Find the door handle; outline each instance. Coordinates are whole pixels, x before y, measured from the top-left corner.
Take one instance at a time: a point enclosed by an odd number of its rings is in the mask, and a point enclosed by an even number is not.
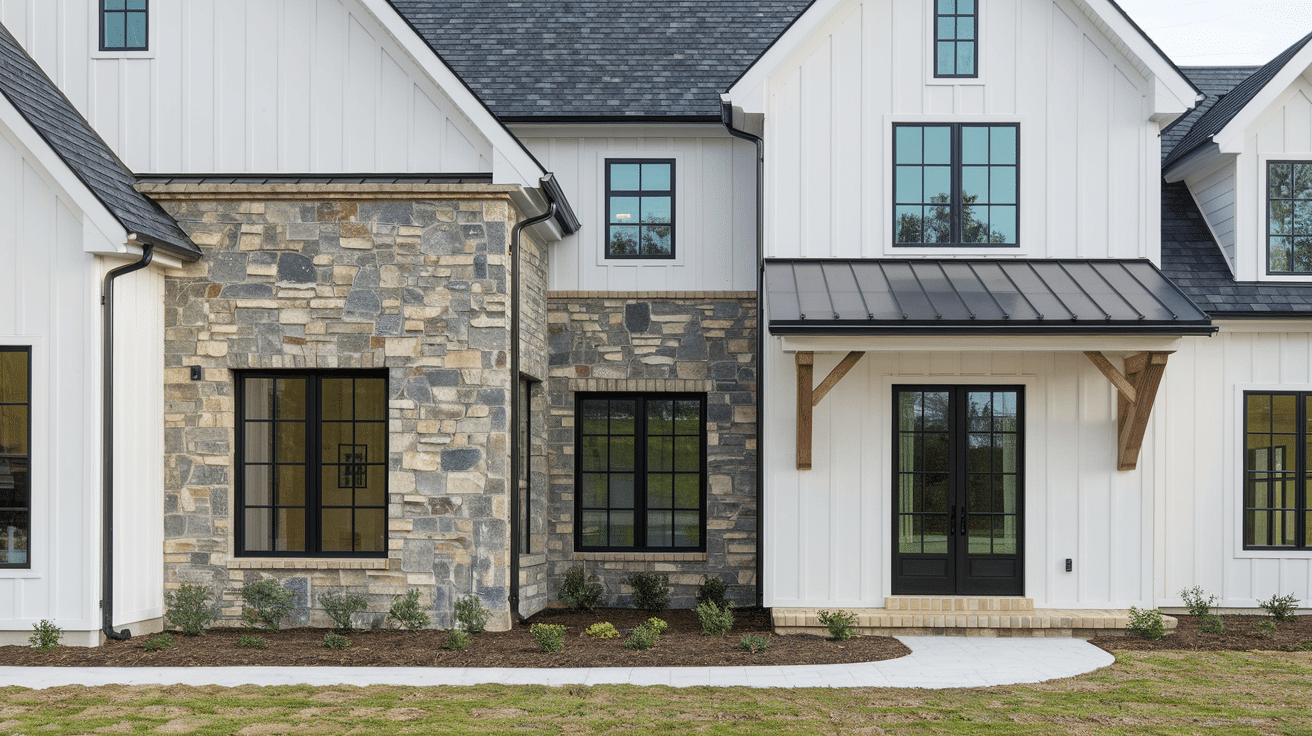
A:
[[[957,508],[954,504],[951,508],[948,529],[949,536],[955,536],[956,532],[956,518]]]
[[[961,515],[961,522],[960,533],[963,537],[967,535],[967,511],[963,508]]]

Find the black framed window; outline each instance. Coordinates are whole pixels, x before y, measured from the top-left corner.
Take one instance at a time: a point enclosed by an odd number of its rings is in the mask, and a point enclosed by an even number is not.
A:
[[[1273,274],[1312,274],[1312,162],[1284,161],[1270,161],[1267,166],[1267,204],[1268,208],[1267,227],[1267,270]]]
[[[345,371],[242,373],[237,379],[238,430],[237,554],[258,556],[386,556],[387,543],[388,395],[385,371]]]
[[[1015,124],[894,124],[894,244],[901,246],[1016,246],[1019,217],[1019,125]]]
[[[663,393],[659,394],[578,394],[576,410],[576,549],[583,551],[597,550],[666,551],[705,551],[706,423],[706,395]]]
[[[0,346],[0,568],[31,568],[31,506],[30,485],[31,389],[30,350],[26,347]]]
[[[99,0],[100,18],[100,51],[148,51],[148,0]]]
[[[675,258],[674,222],[675,184],[675,163],[673,159],[606,159],[607,240],[606,258]]]
[[[1308,422],[1312,417],[1312,393],[1296,392],[1246,392],[1244,396],[1245,412],[1244,485],[1244,548],[1249,549],[1305,549],[1309,547],[1308,531],[1312,516],[1308,500],[1308,444],[1312,437]]]
[[[977,0],[936,0],[934,30],[935,76],[942,78],[972,78],[978,76],[978,9]]]

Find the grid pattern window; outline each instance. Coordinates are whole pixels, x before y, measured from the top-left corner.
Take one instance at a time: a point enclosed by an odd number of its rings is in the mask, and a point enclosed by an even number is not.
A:
[[[577,525],[576,548],[581,551],[604,550],[655,551],[705,551],[706,411],[705,394],[579,394],[577,401],[576,503]]]
[[[303,374],[242,374],[238,387],[239,423],[238,554],[261,556],[385,556],[387,540],[388,397],[386,377],[378,372],[335,371]]]
[[[973,78],[978,76],[978,9],[977,0],[935,0],[936,4],[934,29],[935,33],[935,76],[941,78]]]
[[[100,51],[148,51],[148,0],[100,0]]]
[[[1301,549],[1309,547],[1308,530],[1312,515],[1307,496],[1308,444],[1312,437],[1308,422],[1312,417],[1312,393],[1250,393],[1245,394],[1244,507],[1244,545],[1246,549]]]
[[[1268,163],[1268,218],[1267,222],[1268,272],[1274,274],[1312,274],[1312,162],[1273,161]]]
[[[894,243],[901,246],[932,246],[993,247],[1018,245],[1019,196],[1019,126],[1015,124],[895,124],[894,129]]]
[[[674,220],[675,186],[675,163],[673,159],[607,159],[606,164],[607,238],[606,258],[671,259],[675,257]]]
[[[31,501],[30,494],[30,440],[31,434],[30,353],[28,347],[0,347],[0,568],[30,568]]]

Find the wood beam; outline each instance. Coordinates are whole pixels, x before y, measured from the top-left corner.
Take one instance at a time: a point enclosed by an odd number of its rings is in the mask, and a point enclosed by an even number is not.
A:
[[[1133,385],[1100,351],[1086,351],[1085,354],[1121,394],[1124,400],[1133,404],[1136,400],[1136,391]]]
[[[1149,352],[1126,358],[1126,376],[1136,391],[1136,400],[1132,402],[1124,401],[1124,395],[1118,405],[1118,470],[1135,470],[1151,412],[1168,360],[1170,352]]]
[[[814,391],[812,399],[813,406],[817,406],[827,394],[861,359],[865,353],[860,351],[852,351],[842,359]]]
[[[812,447],[813,371],[814,357],[811,351],[795,353],[797,373],[797,422],[796,445],[796,465],[798,470],[809,470],[812,466]]]

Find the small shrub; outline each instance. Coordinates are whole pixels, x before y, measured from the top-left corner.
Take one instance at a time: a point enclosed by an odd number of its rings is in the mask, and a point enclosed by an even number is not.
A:
[[[1189,611],[1190,615],[1201,619],[1211,614],[1211,606],[1216,602],[1216,595],[1211,595],[1204,599],[1204,591],[1198,586],[1181,590],[1180,594]]]
[[[1277,623],[1269,619],[1264,619],[1253,624],[1248,631],[1249,635],[1257,638],[1268,639],[1274,635],[1277,629]]]
[[[280,621],[291,613],[294,607],[292,592],[273,579],[267,579],[242,586],[240,594],[246,604],[243,610],[247,626],[251,628],[261,625],[267,630],[278,631]]]
[[[636,608],[648,613],[660,613],[668,608],[670,592],[668,584],[668,576],[641,572],[634,572],[623,580],[633,589],[634,602]]]
[[[471,638],[468,632],[460,629],[456,629],[449,632],[446,640],[443,646],[444,649],[455,651],[463,651],[469,646]]]
[[[1295,618],[1294,613],[1297,608],[1298,598],[1292,593],[1285,596],[1277,596],[1273,594],[1272,598],[1267,601],[1259,601],[1259,606],[1269,614],[1278,622],[1293,622]]]
[[[751,634],[741,636],[738,648],[754,654],[763,652],[769,647],[769,637]]]
[[[318,599],[320,604],[334,622],[336,631],[343,633],[348,633],[354,630],[352,618],[355,614],[363,612],[367,609],[367,602],[364,596],[356,594],[344,594],[330,591],[320,595]]]
[[[584,568],[577,566],[570,569],[566,574],[559,593],[559,599],[568,605],[571,610],[589,612],[595,609],[597,603],[604,590],[596,574],[586,575]]]
[[[661,619],[652,617],[635,628],[628,639],[623,644],[624,648],[639,650],[646,650],[654,647],[662,633],[667,630],[668,624]]]
[[[460,628],[469,633],[479,633],[485,631],[485,627],[490,614],[476,595],[471,594],[454,601],[454,616]]]
[[[416,631],[426,629],[430,623],[430,618],[420,604],[421,592],[417,589],[410,589],[406,594],[394,597],[387,617],[389,621],[394,621],[407,630]]]
[[[1165,634],[1165,626],[1161,612],[1155,608],[1141,610],[1132,606],[1129,610],[1129,621],[1127,625],[1127,630],[1135,635],[1152,640],[1160,640]]]
[[[217,618],[218,608],[208,604],[213,594],[207,587],[183,583],[177,591],[166,592],[164,597],[166,605],[166,619],[173,626],[177,627],[184,636],[204,636],[205,628]]]
[[[850,640],[855,634],[853,628],[857,620],[856,614],[841,610],[833,612],[822,610],[818,615],[820,623],[826,626],[832,640],[839,641]]]
[[[62,629],[49,620],[43,619],[38,623],[33,625],[34,633],[29,639],[30,645],[39,651],[48,651],[61,646],[60,639],[63,633]]]
[[[619,633],[611,623],[607,622],[592,624],[583,633],[583,635],[598,639],[611,639],[619,637]]]
[[[563,636],[567,628],[563,625],[534,623],[529,630],[537,642],[540,650],[545,653],[559,652],[563,647]]]
[[[246,648],[267,649],[269,644],[266,639],[260,636],[252,635],[239,635],[237,643],[238,647]]]
[[[165,633],[143,642],[142,649],[152,652],[158,651],[175,646],[175,639],[169,634]]]
[[[727,635],[734,625],[734,616],[732,611],[733,603],[727,603],[721,606],[708,601],[700,604],[695,609],[704,635],[715,635],[720,636]]]
[[[1225,630],[1225,624],[1221,617],[1212,614],[1208,614],[1201,617],[1198,622],[1199,630],[1208,634],[1222,634]]]
[[[720,608],[724,608],[726,604],[727,584],[717,577],[706,577],[699,585],[696,592],[696,601],[698,605],[709,602]]]
[[[1297,651],[1312,651],[1312,640],[1311,640],[1287,646],[1285,649],[1292,652]]]
[[[350,647],[352,643],[350,639],[342,635],[331,633],[327,633],[323,639],[322,646],[331,649],[345,649]]]

